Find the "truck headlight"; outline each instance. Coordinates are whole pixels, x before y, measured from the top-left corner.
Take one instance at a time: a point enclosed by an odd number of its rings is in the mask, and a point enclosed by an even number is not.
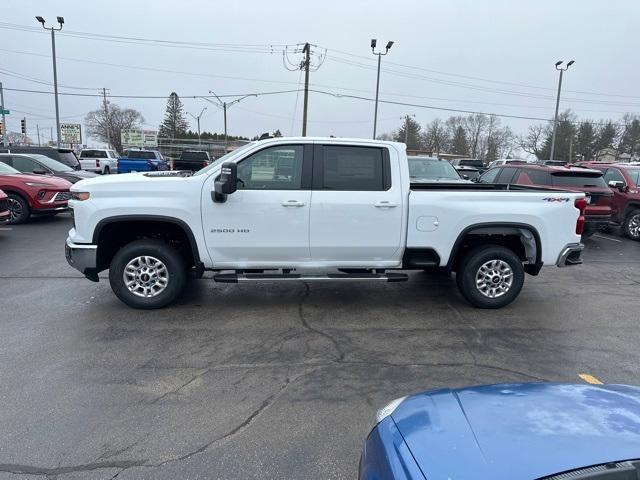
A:
[[[71,199],[79,201],[84,201],[89,199],[90,197],[90,193],[88,192],[71,192]]]
[[[376,424],[379,423],[387,417],[391,415],[397,408],[408,396],[403,397],[399,398],[393,400],[383,407],[377,411],[376,418]]]

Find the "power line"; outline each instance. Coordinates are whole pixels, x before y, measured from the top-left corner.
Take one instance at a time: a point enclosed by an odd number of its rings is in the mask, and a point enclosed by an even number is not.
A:
[[[17,72],[1,68],[0,67],[0,72],[1,74],[9,76],[23,80],[44,85],[53,86],[52,82],[49,82]],[[81,87],[66,85],[59,85],[60,87],[72,89],[83,90],[96,90],[92,87]]]

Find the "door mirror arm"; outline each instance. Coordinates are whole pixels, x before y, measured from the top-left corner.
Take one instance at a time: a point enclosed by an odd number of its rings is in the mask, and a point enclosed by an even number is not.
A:
[[[222,164],[220,176],[214,181],[214,190],[212,193],[212,200],[217,203],[223,203],[227,201],[227,196],[234,193],[237,189],[238,178],[237,175],[237,164],[232,162],[226,162]]]

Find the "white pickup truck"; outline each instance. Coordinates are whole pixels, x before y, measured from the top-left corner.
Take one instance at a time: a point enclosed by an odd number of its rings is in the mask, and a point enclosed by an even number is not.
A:
[[[192,175],[188,172],[146,172],[84,180],[73,185],[70,206],[74,213],[74,225],[66,241],[66,260],[91,280],[98,281],[98,273],[107,269],[112,290],[125,304],[138,308],[160,308],[174,301],[184,289],[188,274],[201,278],[206,270],[213,272],[213,280],[220,282],[299,280],[403,281],[409,278],[404,270],[443,270],[456,273],[457,284],[464,298],[475,307],[499,308],[515,300],[523,285],[525,272],[537,276],[542,266],[579,265],[583,246],[580,241],[586,203],[584,194],[504,185],[476,184],[411,184],[404,144],[383,141],[308,137],[269,139],[246,144]]]
[[[116,151],[109,149],[83,149],[80,153],[79,160],[82,169],[85,170],[103,174],[117,173],[118,169],[118,156]]]

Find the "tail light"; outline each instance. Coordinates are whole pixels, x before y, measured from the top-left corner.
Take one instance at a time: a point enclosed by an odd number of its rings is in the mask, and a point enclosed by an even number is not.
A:
[[[117,159],[116,163],[118,171],[120,168],[120,159]]]
[[[580,235],[583,233],[585,224],[585,211],[587,204],[586,198],[580,198],[580,199],[575,200],[574,206],[579,210],[579,216],[576,223],[576,234]]]
[[[95,161],[95,164],[96,168],[100,168],[100,162],[97,158]]]
[[[208,163],[205,161],[203,161],[201,165],[202,168],[204,168],[208,166]]]
[[[150,170],[153,170],[154,168],[154,164],[151,160],[147,160],[147,164]]]

